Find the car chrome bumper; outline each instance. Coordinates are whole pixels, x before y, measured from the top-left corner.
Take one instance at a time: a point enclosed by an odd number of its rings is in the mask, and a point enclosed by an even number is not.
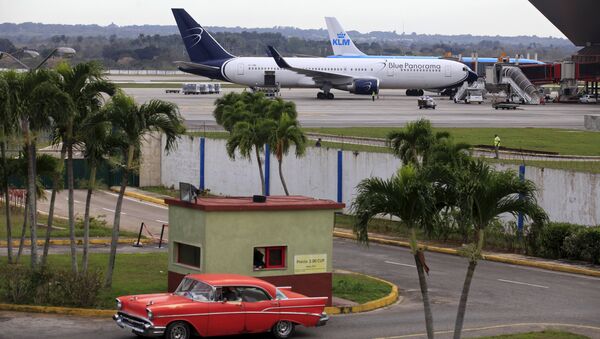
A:
[[[140,335],[148,337],[158,337],[163,336],[165,331],[165,327],[159,327],[155,326],[151,323],[135,317],[133,317],[123,313],[118,313],[113,315],[113,319],[119,327],[124,328],[128,328]]]
[[[329,317],[324,311],[321,315],[319,320],[316,325],[317,327],[320,326],[324,326],[327,322],[329,319]]]

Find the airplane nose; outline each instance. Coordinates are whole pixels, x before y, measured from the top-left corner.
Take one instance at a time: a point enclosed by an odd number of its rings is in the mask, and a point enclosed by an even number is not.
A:
[[[467,81],[469,83],[475,82],[478,78],[478,75],[474,72],[470,70],[468,70]]]

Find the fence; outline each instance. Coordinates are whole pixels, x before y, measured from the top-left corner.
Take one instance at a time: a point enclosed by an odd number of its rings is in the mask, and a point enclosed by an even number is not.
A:
[[[401,161],[389,153],[378,153],[347,151],[323,147],[309,147],[304,157],[299,159],[291,155],[285,157],[282,167],[290,193],[294,195],[302,195],[345,202],[347,210],[355,196],[355,188],[362,179],[370,177],[391,177],[401,165]],[[179,182],[187,182],[210,189],[212,193],[235,196],[247,196],[260,193],[261,189],[257,163],[253,152],[251,160],[242,159],[238,153],[233,161],[228,157],[225,146],[227,140],[205,139],[203,148],[201,138],[184,138],[180,142],[177,150],[169,154],[162,152],[160,166],[158,182],[154,183],[169,186],[177,186]],[[573,223],[585,225],[600,225],[600,174],[529,166],[525,166],[525,178],[532,180],[539,189],[539,202],[548,213],[552,221]],[[278,164],[276,160],[263,153],[264,164],[269,167],[265,171],[270,194],[275,195],[285,194],[278,176]],[[512,169],[518,172],[519,166],[510,164],[493,164],[500,169]],[[162,150],[165,145],[162,139]]]

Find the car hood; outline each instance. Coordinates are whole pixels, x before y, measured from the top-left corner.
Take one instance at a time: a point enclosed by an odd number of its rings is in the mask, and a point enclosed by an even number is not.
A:
[[[117,298],[122,302],[122,307],[121,311],[126,313],[144,318],[148,317],[147,316],[146,308],[154,308],[159,306],[176,307],[179,305],[193,303],[194,301],[188,298],[168,293],[162,293],[160,294],[156,294],[136,295],[121,297]]]

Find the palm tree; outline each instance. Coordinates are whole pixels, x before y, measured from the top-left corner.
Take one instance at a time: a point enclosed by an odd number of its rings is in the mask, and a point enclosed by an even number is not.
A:
[[[423,227],[430,221],[430,217],[433,213],[432,209],[435,204],[432,185],[428,181],[413,165],[409,164],[401,168],[396,175],[386,180],[379,178],[370,178],[362,180],[357,187],[357,195],[351,207],[356,219],[354,227],[358,241],[364,243],[368,243],[368,224],[371,219],[379,215],[387,215],[399,218],[411,228],[410,246],[416,265],[424,307],[425,318],[428,337],[433,339],[433,318],[429,299],[427,283],[424,270],[424,260],[423,249],[418,246],[416,236],[416,228]]]
[[[107,271],[105,278],[105,286],[110,287],[112,283],[112,278],[115,262],[120,223],[120,217],[123,198],[128,182],[128,177],[136,168],[137,159],[143,138],[146,134],[154,131],[161,132],[166,136],[165,150],[168,152],[174,149],[180,136],[185,133],[185,129],[182,118],[176,105],[172,103],[159,100],[152,100],[140,106],[130,97],[118,92],[105,107],[105,113],[112,126],[112,136],[118,143],[119,152],[122,175],[121,185],[115,210],[115,214],[112,232],[111,246]]]
[[[84,236],[83,243],[82,266],[81,271],[84,275],[88,268],[89,235],[90,217],[90,208],[92,195],[96,185],[96,175],[98,166],[103,160],[104,156],[110,153],[111,148],[114,144],[110,137],[111,126],[105,115],[101,113],[97,113],[88,117],[82,124],[82,140],[84,148],[84,155],[90,170],[85,206],[84,223]]]
[[[5,213],[7,232],[7,260],[10,265],[13,261],[12,230],[9,189],[8,180],[8,174],[6,148],[7,150],[8,139],[15,131],[17,127],[17,118],[11,109],[10,100],[11,100],[10,87],[8,79],[13,79],[17,76],[15,72],[10,72],[6,73],[0,73],[0,150],[1,154],[0,165],[2,168],[1,189],[4,197],[5,205]]]
[[[68,213],[71,254],[71,263],[73,272],[78,272],[75,236],[74,193],[73,154],[74,147],[81,143],[81,124],[87,116],[99,110],[104,101],[102,94],[113,95],[117,89],[114,84],[104,80],[102,66],[97,62],[81,63],[72,68],[67,62],[57,65],[56,70],[61,76],[60,86],[70,97],[74,105],[74,111],[64,113],[56,120],[58,127],[59,137],[66,146],[67,156]]]
[[[27,173],[28,214],[27,218],[30,229],[31,241],[31,268],[36,268],[38,264],[37,239],[37,209],[36,178],[36,142],[38,133],[50,127],[52,116],[57,116],[61,112],[70,111],[73,106],[69,96],[58,86],[59,76],[54,70],[32,70],[16,76],[10,85],[11,91],[10,107],[11,111],[16,113],[19,118],[26,151],[28,168]]]
[[[270,119],[253,119],[255,120],[237,122],[234,126],[227,141],[226,148],[229,156],[233,159],[235,159],[235,151],[238,150],[244,159],[245,158],[250,159],[252,150],[254,149],[259,171],[261,182],[261,191],[264,196],[266,192],[265,180],[263,171],[262,162],[260,155],[264,150],[264,146],[269,140],[269,138],[275,126],[275,122]]]
[[[430,121],[425,119],[420,119],[414,122],[408,122],[404,130],[398,131],[393,131],[389,133],[387,138],[390,142],[394,153],[401,159],[403,164],[408,164],[419,165],[426,162],[428,154],[437,141],[449,136],[448,132],[441,132],[433,133]]]
[[[269,139],[270,150],[277,158],[280,179],[286,195],[290,195],[283,175],[282,168],[283,156],[288,154],[291,144],[295,144],[295,155],[298,157],[303,155],[305,151],[307,139],[300,127],[300,125],[296,118],[289,115],[289,114],[285,112],[280,115],[279,120],[275,120],[276,124],[274,129]]]
[[[456,182],[458,195],[456,203],[462,216],[458,218],[463,222],[468,222],[473,228],[475,236],[473,242],[462,249],[461,253],[468,259],[469,263],[458,308],[455,326],[454,339],[461,338],[462,329],[471,282],[484,244],[484,234],[486,227],[499,218],[500,215],[508,213],[514,216],[521,213],[526,217],[539,223],[544,223],[547,219],[546,214],[536,201],[536,188],[534,183],[528,180],[521,180],[514,171],[494,171],[482,159],[471,163],[464,172],[457,176]]]
[[[266,194],[266,190],[265,181],[260,154],[264,149],[264,145],[268,143],[276,124],[275,120],[279,120],[282,113],[287,112],[295,118],[296,116],[294,105],[289,109],[289,104],[285,104],[281,99],[274,101],[265,98],[264,93],[241,92],[243,93],[230,93],[215,101],[215,108],[213,114],[218,124],[230,133],[227,144],[228,155],[234,160],[236,148],[240,150],[242,157],[250,159],[252,150],[254,149],[257,161],[261,183],[262,195]],[[282,104],[276,107],[275,104]]]

